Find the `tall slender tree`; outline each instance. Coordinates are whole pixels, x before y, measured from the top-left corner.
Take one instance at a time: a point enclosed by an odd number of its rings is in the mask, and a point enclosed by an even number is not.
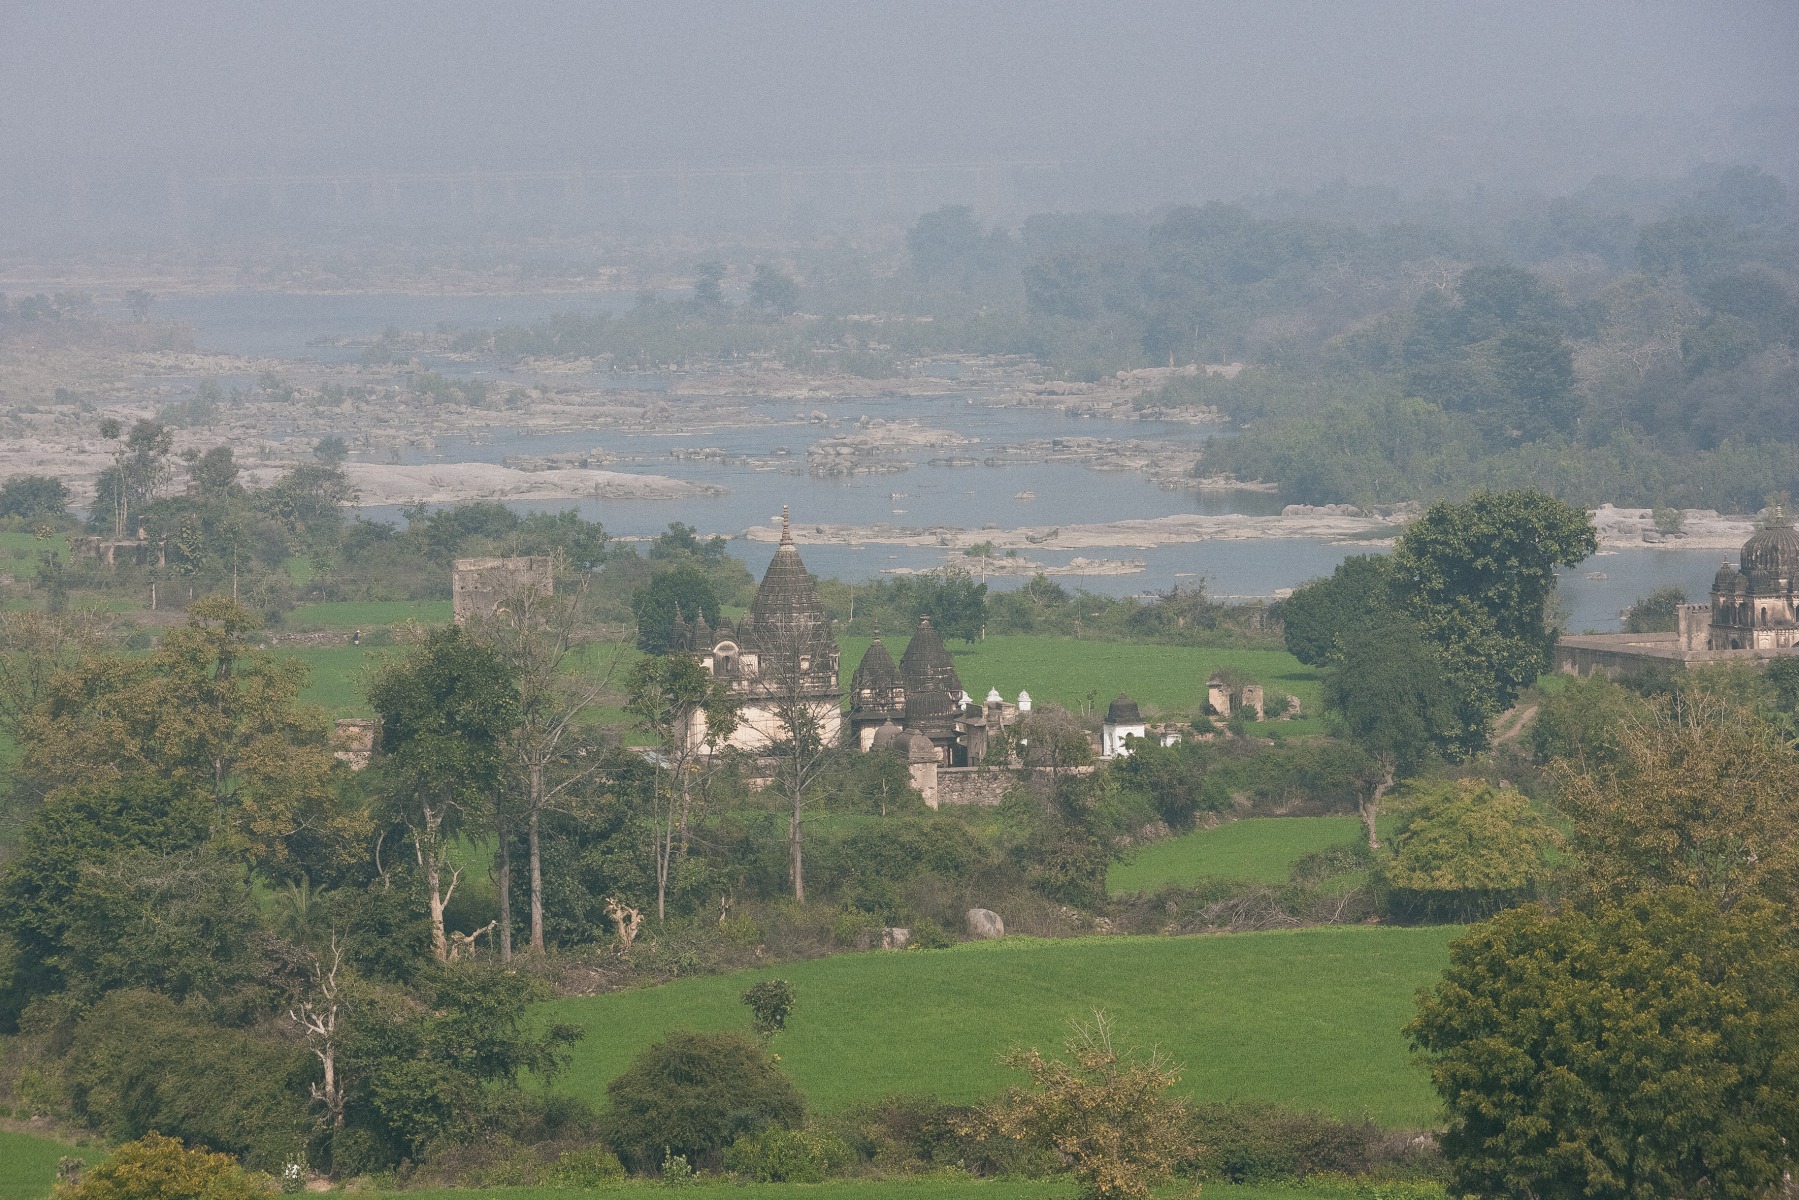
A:
[[[486,816],[507,770],[506,747],[518,720],[519,695],[513,677],[501,656],[454,625],[431,632],[409,655],[384,667],[371,683],[367,695],[381,721],[376,785],[387,818],[405,826],[422,878],[428,904],[434,951],[440,962],[450,958],[444,913],[460,880],[460,869],[449,860],[451,844]]]

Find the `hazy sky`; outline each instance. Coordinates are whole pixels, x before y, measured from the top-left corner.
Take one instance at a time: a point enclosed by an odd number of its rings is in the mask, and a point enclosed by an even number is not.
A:
[[[1799,5],[1789,0],[1676,4],[1655,0],[1568,0],[1208,3],[810,3],[560,3],[529,0],[327,0],[287,2],[0,0],[0,140],[16,170],[53,171],[76,163],[282,170],[424,164],[498,167],[860,161],[1012,157],[1113,158],[1166,144],[1391,120],[1440,129],[1555,109],[1587,114],[1653,114],[1799,105]]]

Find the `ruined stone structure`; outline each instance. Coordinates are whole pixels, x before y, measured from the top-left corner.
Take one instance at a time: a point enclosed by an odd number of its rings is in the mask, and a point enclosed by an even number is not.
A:
[[[1567,635],[1559,639],[1555,652],[1556,670],[1582,676],[1601,673],[1614,677],[1659,667],[1678,669],[1724,661],[1759,660],[1799,653],[1799,533],[1784,516],[1776,513],[1768,527],[1757,532],[1742,547],[1737,568],[1725,560],[1714,579],[1710,603],[1681,605],[1676,612],[1677,628],[1673,633]]]
[[[530,593],[547,596],[553,593],[553,559],[549,556],[508,557],[456,559],[453,564],[452,583],[453,620],[459,625],[490,617],[512,597]]]
[[[381,722],[374,718],[341,718],[336,720],[329,740],[334,758],[345,763],[355,772],[370,766]]]
[[[754,753],[763,753],[790,736],[790,718],[809,712],[823,743],[834,744],[841,740],[843,723],[837,640],[813,582],[792,539],[788,515],[784,507],[781,539],[748,612],[735,626],[722,622],[715,630],[700,613],[691,624],[677,620],[672,644],[696,655],[709,674],[725,680],[741,703],[738,724],[727,744]],[[697,742],[705,739],[704,715],[695,713],[687,735]]]
[[[1208,708],[1216,715],[1227,718],[1240,712],[1259,722],[1264,716],[1264,690],[1261,684],[1250,682],[1233,686],[1221,676],[1215,675],[1208,680],[1207,688]]]
[[[96,536],[77,537],[70,540],[71,556],[75,558],[93,558],[96,562],[113,567],[120,565],[148,565],[153,561],[157,567],[166,567],[166,539],[151,539],[141,530],[138,538],[107,538]]]

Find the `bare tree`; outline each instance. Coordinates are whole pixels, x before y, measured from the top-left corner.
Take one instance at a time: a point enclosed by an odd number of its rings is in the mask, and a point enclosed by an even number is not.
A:
[[[474,634],[493,647],[511,670],[518,692],[518,718],[507,745],[514,787],[495,804],[498,889],[500,897],[499,936],[501,959],[509,962],[513,952],[513,917],[511,909],[511,837],[521,825],[526,836],[529,907],[529,947],[534,954],[544,952],[544,897],[542,863],[542,816],[598,770],[600,758],[580,718],[602,695],[619,659],[617,651],[607,658],[598,675],[577,669],[597,644],[586,618],[589,578],[584,574],[572,593],[557,596],[534,580],[527,580],[501,598],[492,612],[474,620]]]
[[[343,1129],[345,1122],[345,1085],[338,1072],[337,1056],[339,1023],[344,996],[338,977],[342,964],[342,950],[334,933],[331,938],[331,964],[327,969],[319,958],[313,959],[313,993],[287,1012],[289,1017],[304,1030],[307,1043],[321,1063],[323,1081],[310,1084],[311,1099],[324,1105],[327,1121],[333,1129]]]
[[[698,802],[703,800],[722,751],[737,729],[739,701],[726,680],[713,678],[692,656],[677,654],[641,658],[631,674],[627,707],[642,730],[656,740],[650,807],[656,865],[658,922],[666,920],[666,899],[678,843],[695,817]]]

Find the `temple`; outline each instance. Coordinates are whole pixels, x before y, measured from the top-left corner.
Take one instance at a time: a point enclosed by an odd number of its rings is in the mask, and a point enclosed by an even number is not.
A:
[[[824,745],[836,744],[842,737],[841,688],[839,682],[839,653],[832,623],[826,615],[816,587],[793,542],[788,514],[783,508],[781,541],[764,575],[749,612],[734,626],[724,622],[713,629],[700,614],[693,623],[677,622],[672,644],[695,654],[711,676],[725,680],[741,702],[737,725],[726,744],[754,753],[765,753],[783,740],[798,722],[790,718],[810,713],[812,730]],[[704,713],[696,713],[688,735],[696,741],[705,738]]]
[[[1679,605],[1674,633],[1564,635],[1557,643],[1554,662],[1559,671],[1583,676],[1598,673],[1616,676],[1657,668],[1679,669],[1728,661],[1757,661],[1799,653],[1799,531],[1777,510],[1767,525],[1743,545],[1736,568],[1726,559],[1715,575],[1709,604]]]

